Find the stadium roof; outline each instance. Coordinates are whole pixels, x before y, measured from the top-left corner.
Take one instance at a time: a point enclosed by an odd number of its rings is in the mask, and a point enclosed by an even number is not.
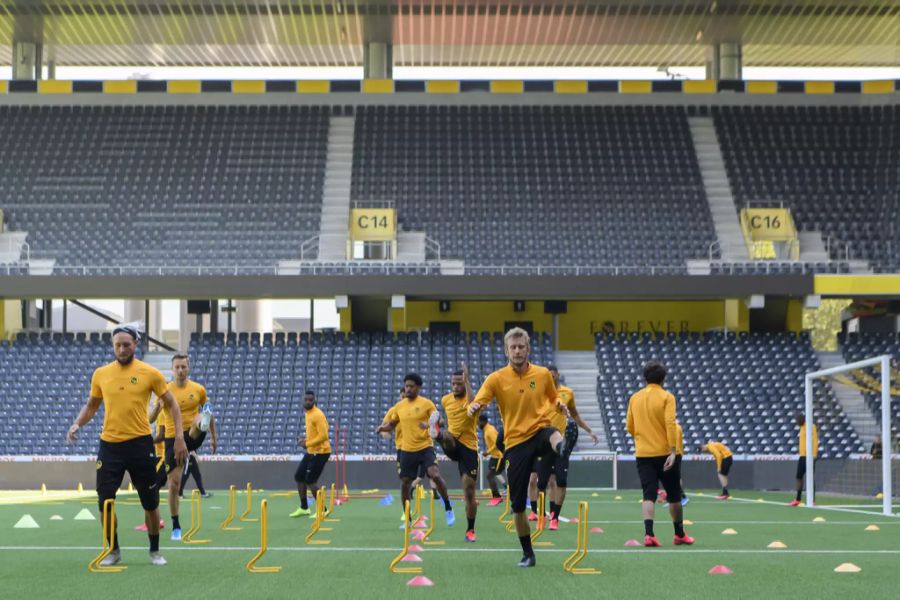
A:
[[[900,3],[895,0],[455,0],[0,0],[0,65],[11,65],[13,40],[43,42],[44,62],[52,60],[56,65],[115,66],[362,66],[364,40],[381,35],[392,41],[395,66],[703,66],[707,43],[741,42],[744,66],[900,66]]]

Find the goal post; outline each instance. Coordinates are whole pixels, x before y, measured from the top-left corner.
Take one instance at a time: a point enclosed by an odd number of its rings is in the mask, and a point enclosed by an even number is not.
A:
[[[869,367],[880,367],[881,421],[882,459],[881,487],[883,496],[882,514],[892,516],[892,479],[891,464],[893,449],[891,430],[891,383],[890,354],[876,357],[813,372],[807,373],[805,377],[805,420],[807,424],[814,424],[814,381],[818,379]],[[813,439],[813,427],[806,426],[806,438],[803,442],[806,448],[806,475],[805,486],[807,491],[806,506],[814,507],[815,489],[814,456],[812,451]]]

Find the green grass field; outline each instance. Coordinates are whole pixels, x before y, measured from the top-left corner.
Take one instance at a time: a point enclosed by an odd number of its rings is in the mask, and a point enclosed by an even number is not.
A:
[[[121,494],[118,509],[123,561],[129,568],[121,574],[90,574],[86,565],[99,552],[100,522],[72,520],[84,507],[98,515],[93,493],[63,497],[51,492],[45,497],[14,492],[0,493],[0,581],[3,597],[73,598],[97,596],[106,591],[140,597],[315,598],[521,598],[558,597],[660,598],[675,595],[692,598],[860,598],[891,597],[900,586],[900,519],[856,512],[785,507],[788,494],[735,491],[736,499],[724,502],[694,492],[685,511],[688,532],[698,540],[694,547],[672,547],[672,528],[664,505],[658,505],[656,533],[665,546],[657,549],[623,547],[627,539],[643,539],[638,492],[570,492],[563,515],[576,516],[578,499],[590,501],[590,525],[605,531],[590,534],[590,552],[581,566],[600,568],[601,576],[564,574],[560,564],[576,543],[576,524],[562,523],[558,532],[546,532],[541,539],[553,542],[553,547],[538,548],[538,567],[524,571],[514,566],[520,555],[517,539],[496,520],[503,509],[480,506],[476,544],[463,543],[465,521],[461,501],[455,500],[457,524],[448,530],[439,511],[432,540],[446,540],[443,546],[424,546],[422,572],[436,584],[430,588],[410,588],[405,585],[412,575],[390,573],[387,567],[402,545],[399,504],[380,506],[378,500],[392,489],[336,507],[331,531],[316,536],[332,542],[326,546],[304,545],[311,520],[286,518],[297,502],[296,496],[268,491],[255,493],[253,516],[258,516],[259,499],[269,500],[269,552],[258,564],[283,566],[278,574],[250,574],[244,567],[259,546],[259,523],[241,523],[243,530],[229,533],[218,528],[228,512],[227,491],[203,501],[203,527],[197,537],[210,539],[210,543],[192,546],[169,541],[170,528],[165,499],[162,505],[166,525],[160,545],[169,565],[159,569],[148,564],[146,534],[132,530],[143,518],[135,495]],[[18,529],[13,527],[25,513],[33,517],[40,528]],[[858,573],[834,573],[835,566],[850,561],[863,569]],[[709,575],[708,569],[720,563],[734,570],[732,575]],[[189,503],[182,503],[182,527],[189,526]],[[820,504],[849,504],[846,499],[819,498]],[[786,543],[787,549],[767,549],[774,539]],[[238,509],[244,508],[245,496],[238,494]],[[864,531],[869,524],[877,524],[881,531]],[[736,529],[737,535],[722,535],[726,528]]]

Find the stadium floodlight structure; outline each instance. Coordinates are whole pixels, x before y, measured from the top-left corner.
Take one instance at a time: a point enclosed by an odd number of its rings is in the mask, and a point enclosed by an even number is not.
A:
[[[892,494],[891,463],[893,446],[891,442],[891,425],[890,354],[867,359],[805,374],[805,401],[806,439],[802,441],[806,447],[806,478],[805,485],[807,492],[806,503],[807,507],[814,507],[815,484],[814,459],[812,450],[813,430],[810,424],[815,424],[813,417],[813,386],[816,379],[829,377],[842,373],[870,367],[881,366],[881,436],[883,448],[882,455],[882,492],[883,496],[882,511],[884,515],[892,516]]]

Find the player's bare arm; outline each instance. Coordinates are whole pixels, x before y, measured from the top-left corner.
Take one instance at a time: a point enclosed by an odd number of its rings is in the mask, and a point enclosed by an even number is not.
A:
[[[78,430],[92,420],[102,403],[102,398],[95,397],[91,396],[81,410],[67,432],[67,442],[70,444],[74,443]]]

